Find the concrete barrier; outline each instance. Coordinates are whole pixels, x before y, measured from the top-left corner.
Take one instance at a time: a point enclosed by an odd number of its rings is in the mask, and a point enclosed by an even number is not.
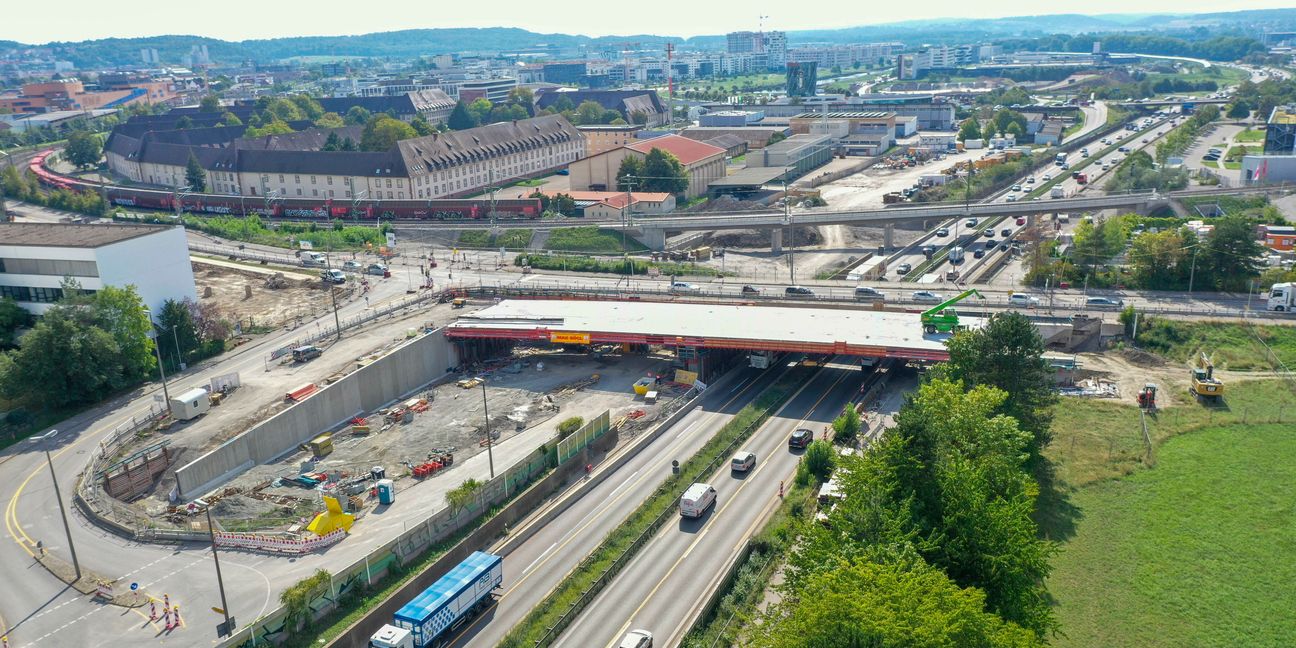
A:
[[[452,345],[443,335],[442,328],[396,348],[384,356],[233,438],[176,471],[178,490],[182,499],[195,498],[255,465],[275,460],[321,432],[335,428],[361,413],[370,412],[421,388],[446,374],[446,368],[457,364]]]

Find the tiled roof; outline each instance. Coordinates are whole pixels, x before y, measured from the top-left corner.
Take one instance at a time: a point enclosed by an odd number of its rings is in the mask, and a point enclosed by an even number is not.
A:
[[[562,142],[583,139],[583,135],[561,115],[546,115],[529,119],[498,123],[460,131],[454,131],[401,141],[397,145],[400,155],[413,173],[455,166],[463,163],[494,158]]]
[[[725,149],[677,135],[672,134],[647,140],[625,146],[628,148],[646,154],[655,148],[672,153],[683,165],[691,165],[710,157],[725,154]]]

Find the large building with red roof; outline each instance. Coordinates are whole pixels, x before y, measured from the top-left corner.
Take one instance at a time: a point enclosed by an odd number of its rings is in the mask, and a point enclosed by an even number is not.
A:
[[[705,194],[708,184],[725,176],[725,149],[716,146],[677,135],[671,134],[640,141],[573,162],[570,166],[571,189],[577,191],[599,191],[616,190],[616,177],[622,161],[628,157],[635,156],[643,160],[652,149],[659,149],[675,156],[683,166],[689,176],[689,184],[684,194],[684,198],[692,198]]]

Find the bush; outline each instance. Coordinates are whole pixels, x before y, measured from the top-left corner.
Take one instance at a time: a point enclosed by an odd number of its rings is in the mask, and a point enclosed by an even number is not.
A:
[[[582,427],[584,421],[582,417],[576,416],[564,420],[560,422],[557,429],[559,434],[559,439],[564,439],[574,433]]]
[[[514,264],[518,266],[528,266],[540,270],[555,270],[571,272],[646,275],[650,268],[656,268],[662,276],[720,276],[719,272],[711,267],[692,263],[658,262],[651,262],[638,259],[603,259],[592,257],[560,255],[538,255],[524,254],[516,257]]]
[[[851,445],[856,438],[861,428],[861,422],[858,414],[852,404],[847,404],[843,409],[842,414],[833,421],[832,425],[834,429],[834,440],[839,443],[846,445]]]
[[[827,480],[833,470],[835,459],[833,449],[827,441],[815,440],[808,446],[802,461],[798,466],[796,478],[797,483],[801,485],[808,485],[813,477],[814,481],[823,482]]]

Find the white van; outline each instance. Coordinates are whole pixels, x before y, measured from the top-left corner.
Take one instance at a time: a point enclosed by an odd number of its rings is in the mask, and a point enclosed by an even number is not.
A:
[[[709,507],[715,503],[716,497],[716,491],[711,485],[703,483],[693,483],[686,491],[681,498],[679,503],[681,516],[695,518],[701,517]]]

